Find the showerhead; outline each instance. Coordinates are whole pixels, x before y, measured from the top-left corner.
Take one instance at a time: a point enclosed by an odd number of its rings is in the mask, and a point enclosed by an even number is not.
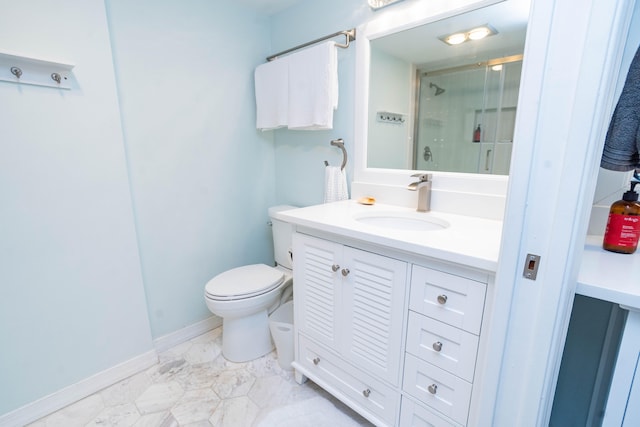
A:
[[[445,89],[442,88],[435,84],[431,82],[430,82],[429,86],[430,88],[434,88],[436,89],[435,93],[435,97],[436,96],[440,95],[445,92]]]

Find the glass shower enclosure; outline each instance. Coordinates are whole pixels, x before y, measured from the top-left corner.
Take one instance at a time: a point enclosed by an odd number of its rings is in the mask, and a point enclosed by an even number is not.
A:
[[[513,142],[514,128],[522,65],[522,55],[516,55],[473,64],[434,71],[417,70],[417,91],[413,162],[413,169],[442,171],[508,175]]]

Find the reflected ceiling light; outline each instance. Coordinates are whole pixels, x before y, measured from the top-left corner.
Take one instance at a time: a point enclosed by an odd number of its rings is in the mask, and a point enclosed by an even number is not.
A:
[[[402,0],[367,0],[370,7],[375,10],[389,5],[397,2]]]
[[[467,34],[463,33],[456,33],[446,37],[444,41],[449,44],[451,45],[455,45],[460,44],[466,41],[467,41]]]
[[[491,68],[491,70],[496,71],[501,71],[503,68],[503,64],[496,64],[498,65],[493,65]]]
[[[479,40],[484,38],[491,34],[491,30],[487,27],[479,27],[472,30],[468,32],[468,38],[471,40]]]
[[[482,26],[473,28],[473,29],[456,32],[456,33],[439,37],[439,39],[446,43],[450,45],[455,45],[460,44],[467,41],[474,40],[480,40],[488,36],[497,34],[497,31],[489,25],[484,25]]]

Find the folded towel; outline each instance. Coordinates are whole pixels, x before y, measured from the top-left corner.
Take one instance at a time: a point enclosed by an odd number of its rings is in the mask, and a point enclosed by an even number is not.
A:
[[[346,172],[338,166],[327,166],[325,169],[325,186],[324,203],[328,203],[337,201],[346,200],[349,198],[347,185]]]
[[[640,47],[636,53],[630,67],[623,90],[611,120],[607,134],[601,163],[601,167],[609,170],[620,171],[629,171],[640,167]]]
[[[324,129],[333,129],[333,111],[337,108],[338,102],[337,50],[334,42],[330,41],[306,49],[289,56],[289,86],[288,125],[289,129],[309,130]]]
[[[287,126],[288,122],[288,86],[289,82],[288,75],[288,58],[284,57],[258,66],[255,71],[254,75],[255,81],[255,91],[257,110],[256,125],[258,129],[263,130],[275,129]]]

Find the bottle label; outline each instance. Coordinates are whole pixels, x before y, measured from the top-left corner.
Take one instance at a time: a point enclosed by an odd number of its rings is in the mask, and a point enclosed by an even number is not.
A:
[[[619,214],[610,214],[607,225],[604,240],[604,244],[609,245],[623,247],[635,247],[638,243],[640,236],[640,216],[634,216]]]

